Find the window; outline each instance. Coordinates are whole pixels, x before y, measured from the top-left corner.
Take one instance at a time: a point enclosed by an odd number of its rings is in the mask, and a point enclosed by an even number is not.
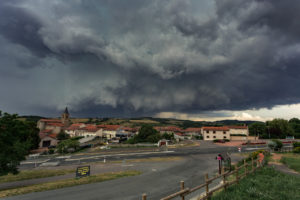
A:
[[[209,138],[209,136],[206,137]]]
[[[225,139],[228,137],[224,136],[224,140]]]
[[[206,132],[207,133],[209,133],[208,129]]]
[[[214,135],[216,132],[217,131],[213,131]]]
[[[216,138],[216,136],[213,136],[213,138]]]
[[[226,131],[223,131],[223,134],[226,134]]]

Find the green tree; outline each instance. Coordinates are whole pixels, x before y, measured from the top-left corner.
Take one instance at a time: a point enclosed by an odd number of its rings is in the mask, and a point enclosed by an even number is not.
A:
[[[262,138],[268,138],[267,130],[266,126],[264,122],[256,122],[249,125],[249,134],[253,136],[258,136],[258,135]]]
[[[294,137],[299,139],[300,137],[300,120],[297,118],[293,118],[289,120],[289,124],[290,126],[293,130],[294,131],[294,135],[293,135]]]
[[[17,167],[20,163],[20,161],[24,160],[26,155],[29,154],[30,150],[37,148],[40,140],[38,135],[39,131],[36,127],[35,123],[31,122],[22,121],[18,120],[18,115],[14,114],[12,115],[5,113],[2,115],[0,111],[0,175],[5,175],[9,173],[13,173],[14,174],[18,173]]]
[[[149,125],[144,125],[140,128],[139,133],[137,136],[137,137],[140,143],[141,142],[147,142],[147,139],[151,136],[159,134],[157,130],[154,129],[153,126]]]
[[[267,127],[269,130],[270,134],[272,138],[286,138],[284,137],[289,136],[294,135],[294,131],[292,127],[290,125],[287,120],[281,119],[275,119],[271,121],[267,121]]]
[[[159,133],[159,132],[154,129],[153,126],[146,124],[148,125],[142,125],[142,126],[139,131],[139,134],[136,135],[128,140],[127,143],[133,144],[141,142],[148,142],[155,143],[159,141],[162,137]]]
[[[58,152],[61,153],[68,153],[69,149],[72,149],[70,148],[74,149],[74,151],[78,150],[79,148],[79,142],[78,140],[68,139],[66,140],[64,140],[59,143],[57,147]]]
[[[174,133],[169,133],[171,134],[165,133],[162,135],[163,140],[164,139],[169,140],[173,140],[174,138]]]
[[[65,133],[64,129],[63,131],[62,129],[58,135],[57,134],[57,139],[60,140],[65,140],[70,138],[69,134]]]

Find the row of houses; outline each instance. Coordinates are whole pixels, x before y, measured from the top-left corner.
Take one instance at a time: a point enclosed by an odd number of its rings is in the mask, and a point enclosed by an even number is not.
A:
[[[39,120],[37,125],[40,130],[40,136],[41,140],[40,147],[56,146],[58,142],[57,136],[62,130],[71,137],[81,136],[86,138],[98,136],[109,140],[118,139],[126,139],[138,134],[140,127],[129,127],[118,125],[99,125],[93,124],[77,123],[71,124],[69,117],[69,113],[67,108],[66,108],[60,119],[43,119]],[[186,129],[182,129],[176,126],[157,126],[153,128],[161,134],[174,134],[175,139],[190,139],[198,136],[202,136],[204,140],[228,139],[229,140],[249,140],[249,133],[248,128],[245,124],[244,126],[233,126],[211,127],[203,127],[199,128],[195,127],[191,127]]]

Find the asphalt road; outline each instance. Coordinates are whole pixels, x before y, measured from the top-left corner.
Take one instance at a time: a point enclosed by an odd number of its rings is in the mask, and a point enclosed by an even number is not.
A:
[[[185,187],[193,187],[204,182],[204,173],[214,174],[217,170],[218,166],[215,158],[218,153],[227,152],[233,153],[237,152],[237,148],[231,147],[224,147],[212,145],[205,146],[201,145],[201,147],[193,147],[187,148],[171,149],[167,152],[129,153],[114,155],[105,155],[107,160],[122,160],[126,159],[139,158],[171,156],[182,156],[184,159],[180,161],[169,162],[145,163],[142,165],[138,165],[136,167],[128,167],[128,169],[137,169],[143,171],[143,175],[118,179],[104,182],[77,186],[49,191],[34,193],[6,198],[9,200],[60,200],[102,200],[118,199],[123,200],[136,200],[141,199],[142,193],[147,193],[147,199],[151,199],[156,200],[168,195],[179,190],[179,183],[181,180],[185,181]],[[83,155],[61,158],[53,158],[48,161],[60,160],[60,165],[70,165],[79,161],[69,159],[81,159],[81,162],[99,161],[103,160],[103,154],[90,156]],[[253,151],[261,147],[255,147],[244,147],[243,151]],[[32,164],[27,164],[26,167],[32,167]]]
[[[139,176],[129,177],[98,183],[78,186],[43,192],[34,193],[7,198],[5,199],[16,200],[41,200],[39,199],[48,200],[83,200],[81,199],[96,200],[117,199],[126,200],[141,199],[142,192],[148,194],[148,199],[158,199],[179,190],[179,181],[184,180],[187,187],[194,186],[202,183],[205,172],[211,174],[217,169],[217,163],[214,157],[216,154],[207,154],[189,155],[184,160],[164,163],[164,162],[152,164],[150,168],[146,166],[143,174]]]

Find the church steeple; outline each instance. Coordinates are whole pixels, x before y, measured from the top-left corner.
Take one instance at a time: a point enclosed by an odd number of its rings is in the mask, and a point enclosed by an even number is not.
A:
[[[69,115],[68,108],[66,106],[64,113],[65,114]]]
[[[62,123],[66,126],[69,126],[69,112],[67,107],[66,106],[64,113],[62,113],[61,119]]]

